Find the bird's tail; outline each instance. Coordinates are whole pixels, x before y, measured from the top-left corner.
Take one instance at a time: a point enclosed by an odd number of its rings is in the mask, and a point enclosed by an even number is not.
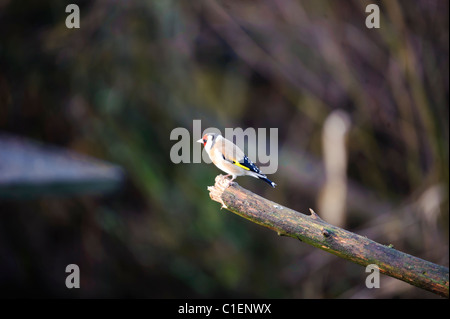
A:
[[[270,180],[264,175],[258,175],[258,178],[264,181],[270,185],[274,188],[275,188],[276,184]]]
[[[253,172],[249,172],[248,175],[250,175],[256,178],[260,179],[264,181],[274,188],[278,184],[276,184],[268,179],[264,174]]]

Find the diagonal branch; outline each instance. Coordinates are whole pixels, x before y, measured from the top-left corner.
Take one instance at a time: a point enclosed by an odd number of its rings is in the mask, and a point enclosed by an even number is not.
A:
[[[442,296],[449,298],[449,269],[399,251],[391,247],[377,243],[369,239],[327,223],[311,210],[311,215],[305,215],[259,196],[233,183],[229,186],[229,181],[224,176],[218,175],[214,186],[208,187],[211,199],[221,203],[223,207],[244,218],[275,231],[280,235],[289,236],[300,240],[313,246],[324,250],[363,266],[376,263],[382,273]]]

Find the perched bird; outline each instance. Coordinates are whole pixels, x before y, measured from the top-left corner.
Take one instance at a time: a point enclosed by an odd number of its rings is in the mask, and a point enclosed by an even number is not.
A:
[[[203,136],[203,138],[196,141],[203,144],[207,153],[212,161],[218,168],[227,173],[226,177],[232,176],[230,183],[238,176],[248,175],[263,180],[275,188],[276,184],[268,179],[260,170],[244,153],[241,149],[232,142],[226,139],[220,135],[215,133],[208,133]]]

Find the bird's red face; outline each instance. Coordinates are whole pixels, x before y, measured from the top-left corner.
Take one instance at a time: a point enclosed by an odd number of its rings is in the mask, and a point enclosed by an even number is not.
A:
[[[208,140],[207,137],[209,137],[205,134],[202,139],[203,141],[203,145],[205,146]]]
[[[202,138],[196,141],[196,142],[201,143],[202,143],[205,148],[206,148],[209,141],[210,143],[213,137],[209,134],[205,134]]]

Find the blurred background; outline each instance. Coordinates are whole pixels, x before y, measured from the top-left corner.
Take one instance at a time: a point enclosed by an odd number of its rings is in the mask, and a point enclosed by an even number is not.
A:
[[[206,189],[220,172],[214,165],[171,162],[169,154],[176,141],[170,140],[170,131],[180,126],[192,132],[194,119],[201,120],[202,128],[273,128],[278,128],[278,171],[269,177],[279,185],[274,189],[257,179],[240,177],[237,183],[264,197],[306,214],[311,207],[325,220],[415,256],[448,267],[449,99],[449,36],[448,1],[437,0],[399,1],[371,1],[380,5],[380,29],[369,29],[365,26],[367,1],[293,1],[287,0],[229,1],[212,0],[188,1],[75,1],[80,9],[80,29],[67,29],[65,6],[74,1],[47,0],[23,2],[0,0],[0,134],[0,139],[8,140],[0,150],[0,162],[19,163],[10,153],[22,153],[25,165],[14,169],[19,177],[48,144],[57,154],[67,151],[96,159],[115,168],[117,175],[105,180],[108,185],[93,191],[75,183],[67,192],[41,186],[39,178],[13,193],[10,180],[3,178],[0,192],[0,290],[2,297],[261,298],[439,298],[433,294],[382,275],[379,289],[366,289],[364,268],[295,240],[281,236],[222,209],[210,199]],[[74,263],[81,268],[81,289],[67,289],[65,267]],[[23,154],[26,144],[14,140],[30,139],[40,146]],[[61,175],[75,168],[70,160],[51,167],[60,166]],[[99,178],[95,169],[82,172],[94,182]],[[0,170],[5,176],[11,167],[5,164]]]

